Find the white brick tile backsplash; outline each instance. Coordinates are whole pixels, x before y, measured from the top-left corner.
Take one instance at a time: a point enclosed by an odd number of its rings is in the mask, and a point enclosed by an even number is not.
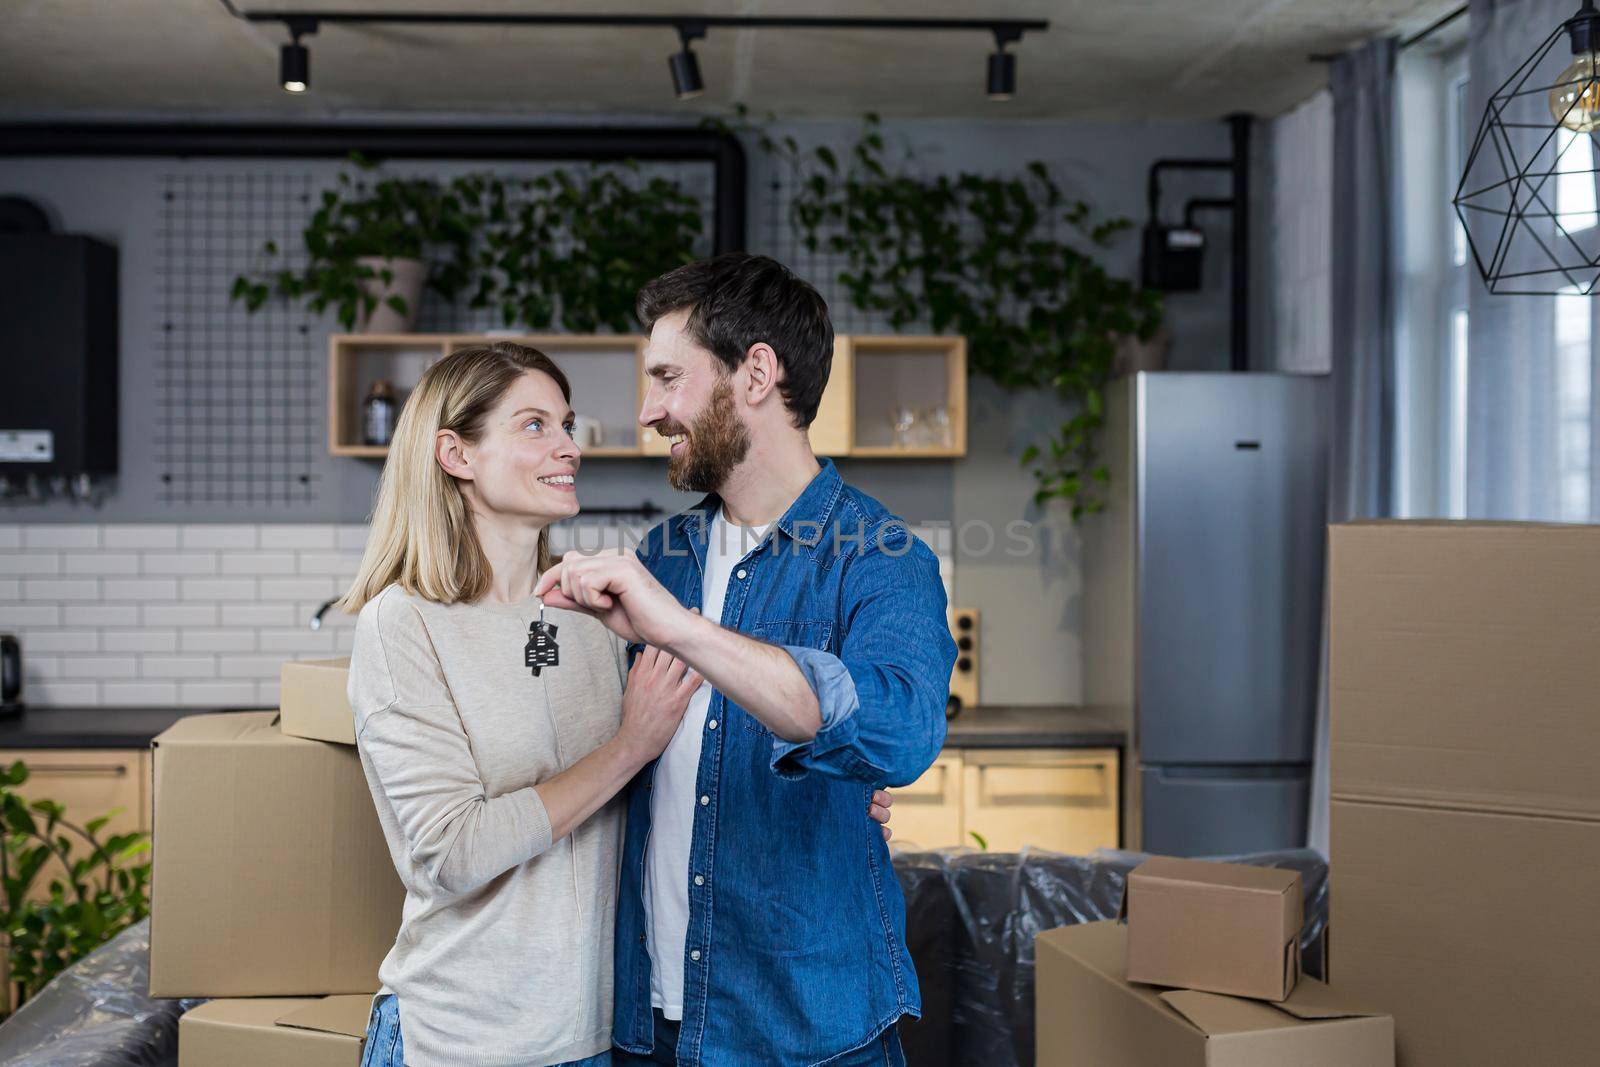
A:
[[[133,678],[138,675],[139,658],[133,656],[115,655],[83,655],[62,659],[62,677],[73,679],[104,679]]]
[[[179,593],[178,579],[170,577],[150,577],[146,578],[108,578],[103,580],[104,599],[108,601],[132,601],[140,603],[177,600]]]
[[[100,651],[102,634],[95,630],[37,630],[27,634],[26,659],[37,653],[67,653]],[[107,651],[119,651],[108,647]]]
[[[102,633],[101,638],[104,650],[109,652],[166,653],[177,651],[179,631],[172,629],[165,630],[150,628],[136,630],[107,630]]]
[[[14,524],[2,524],[0,528],[0,550],[9,550],[21,547],[21,526]],[[349,528],[342,527],[341,531]]]
[[[191,604],[148,605],[139,610],[143,624],[153,626],[187,627],[192,626],[213,626],[217,624],[218,610],[217,604],[207,603]]]
[[[254,678],[258,679],[277,676],[284,658],[280,655],[220,655],[218,659],[218,676],[222,678]]]
[[[19,601],[21,597],[21,591],[20,580],[16,578],[0,578],[0,601]]]
[[[140,558],[137,554],[125,553],[76,551],[62,554],[62,573],[70,575],[136,575],[140,573]]]
[[[155,706],[176,704],[178,699],[178,686],[176,682],[154,681],[106,681],[101,684],[101,703],[107,705],[127,706],[134,705],[148,705]]]
[[[218,572],[218,554],[210,551],[194,550],[187,552],[157,552],[145,553],[143,557],[143,573],[148,576],[165,575],[212,575]]]
[[[176,549],[179,545],[179,527],[168,524],[119,524],[102,527],[102,546],[107,549],[139,549],[143,550],[166,549]]]
[[[341,552],[299,552],[298,570],[301,575],[327,575],[340,578],[346,581],[353,580],[359,568],[361,558],[359,553]]]
[[[293,578],[260,578],[260,598],[267,601],[276,600],[304,600],[325,598],[340,592],[337,582],[331,577],[315,577],[308,576]]]
[[[25,681],[59,679],[64,677],[61,657],[32,655],[30,644],[29,654],[24,656],[23,671]]]
[[[220,557],[220,573],[227,575],[292,575],[297,573],[297,562],[295,553],[291,551],[274,552],[256,551],[252,552],[221,552]]]
[[[240,681],[183,681],[178,684],[178,703],[183,706],[250,706],[258,704],[256,682],[244,680]]]
[[[256,701],[267,707],[276,707],[279,703],[280,697],[279,692],[281,683],[275,678],[270,680],[261,680],[256,683]]]
[[[165,656],[145,655],[142,659],[142,677],[156,679],[219,678],[216,657],[211,655],[187,655]]]
[[[228,630],[190,629],[182,632],[181,641],[182,652],[253,652],[257,650],[257,632],[253,630]]]
[[[100,547],[100,526],[93,524],[28,524],[23,527],[22,544],[24,548],[54,550],[77,549],[96,549]]]
[[[225,603],[220,605],[221,625],[233,627],[266,627],[289,626],[301,621],[293,604]]]
[[[369,534],[369,527],[365,525],[342,525],[337,528],[335,543],[338,549],[346,551],[364,552]]]
[[[335,648],[335,637],[333,631],[325,627],[317,632],[307,628],[272,630],[262,630],[257,633],[261,653],[273,653],[295,658],[304,655],[314,656],[320,654],[331,656]]]
[[[249,577],[181,578],[181,597],[186,601],[253,601],[257,599],[257,579]]]
[[[258,527],[251,525],[193,524],[182,526],[180,534],[180,547],[187,549],[254,549],[259,545]]]
[[[23,578],[22,583],[23,601],[99,601],[101,597],[101,580],[93,578]]]
[[[36,683],[28,683],[25,687],[23,696],[26,704],[42,706],[83,705],[93,706],[100,703],[101,683],[93,681],[51,681]]]
[[[61,554],[50,552],[9,552],[0,552],[0,574],[11,575],[52,575],[59,574],[61,570]]]
[[[260,527],[260,547],[264,549],[333,549],[336,545],[336,527],[329,525],[284,525],[264,525]]]
[[[76,604],[66,604],[60,610],[62,624],[70,627],[135,626],[140,624],[140,610],[136,605]]]

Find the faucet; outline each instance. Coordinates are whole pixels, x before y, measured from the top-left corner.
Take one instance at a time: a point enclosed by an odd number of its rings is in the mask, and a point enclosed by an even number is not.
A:
[[[323,616],[336,602],[342,598],[342,595],[328,599],[323,602],[315,612],[309,621],[309,628],[314,631],[321,629]]]

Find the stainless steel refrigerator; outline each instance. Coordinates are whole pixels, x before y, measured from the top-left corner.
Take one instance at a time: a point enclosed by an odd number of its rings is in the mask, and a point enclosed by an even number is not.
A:
[[[1124,791],[1124,841],[1131,847],[1167,854],[1196,856],[1301,846],[1305,837],[1320,651],[1331,391],[1326,376],[1244,373],[1145,372],[1111,385],[1102,448],[1111,473],[1106,509],[1082,522],[1084,702],[1119,710],[1130,727],[1130,756]]]

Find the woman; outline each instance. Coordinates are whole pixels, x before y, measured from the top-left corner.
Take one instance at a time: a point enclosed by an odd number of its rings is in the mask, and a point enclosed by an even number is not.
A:
[[[362,1067],[609,1064],[612,999],[612,943],[623,812],[617,793],[665,748],[701,678],[669,655],[647,648],[627,670],[625,648],[601,624],[585,615],[543,608],[531,591],[550,558],[547,527],[579,512],[575,483],[582,453],[573,441],[569,382],[549,357],[531,348],[504,342],[454,352],[428,369],[401,412],[379,488],[369,540],[358,576],[339,606],[358,615],[349,681],[359,753],[406,897],[399,934],[382,967]]]
[[[359,752],[406,899],[399,936],[383,964],[364,1065],[608,1063],[612,937],[622,810],[613,797],[669,740],[699,679],[670,657],[647,651],[634,666],[624,701],[625,650],[600,624],[579,614],[542,610],[531,591],[549,556],[547,526],[578,513],[575,479],[581,453],[572,440],[569,384],[553,362],[533,349],[505,343],[457,351],[428,370],[402,411],[380,485],[367,551],[342,608],[359,613],[349,681]],[[534,672],[524,651],[541,616],[557,648],[555,662]]]

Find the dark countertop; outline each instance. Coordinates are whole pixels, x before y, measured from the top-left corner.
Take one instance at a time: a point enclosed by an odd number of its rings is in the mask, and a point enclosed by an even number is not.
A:
[[[38,706],[26,708],[20,717],[0,720],[0,749],[142,749],[148,747],[152,739],[181,718],[192,714],[220,711],[244,710],[239,708],[112,706],[95,707]]]
[[[0,720],[0,749],[96,748],[101,749],[141,749],[181,717],[202,712],[245,710],[240,708],[170,707],[87,707],[41,706],[28,709],[17,719]],[[1010,748],[1033,747],[1064,748],[1125,747],[1126,731],[1112,714],[1102,709],[1065,706],[978,706],[964,709],[949,725],[946,746],[965,748]]]
[[[946,748],[999,748],[1022,747],[1066,748],[1126,747],[1127,732],[1117,717],[1106,709],[1069,706],[980,706],[963,709],[948,725]]]

